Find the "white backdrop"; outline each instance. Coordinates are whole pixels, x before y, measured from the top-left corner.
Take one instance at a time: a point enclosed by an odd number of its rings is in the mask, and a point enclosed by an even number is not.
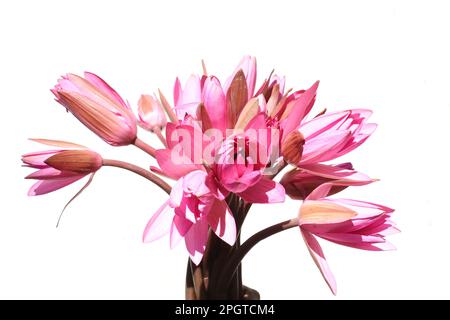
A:
[[[0,69],[2,165],[0,224],[0,298],[135,298],[140,299],[183,298],[186,255],[181,246],[170,251],[167,238],[152,244],[143,244],[140,239],[147,220],[165,198],[165,194],[140,177],[112,168],[101,169],[91,186],[68,208],[59,229],[54,228],[60,209],[82,184],[77,184],[45,196],[30,198],[25,195],[32,182],[22,179],[30,171],[20,167],[20,155],[40,148],[25,139],[32,137],[61,139],[84,144],[108,156],[147,166],[154,163],[139,150],[109,147],[85,128],[55,102],[49,90],[62,73],[89,70],[103,77],[135,106],[141,93],[151,93],[159,87],[169,95],[176,75],[186,79],[191,72],[201,72],[200,60],[204,57],[210,72],[226,78],[244,54],[256,55],[258,61],[260,80],[274,68],[287,76],[287,87],[306,88],[317,79],[321,80],[316,107],[337,110],[352,107],[372,107],[379,128],[367,143],[344,159],[353,161],[355,167],[382,181],[369,186],[345,190],[346,197],[383,203],[396,209],[394,217],[403,233],[390,238],[399,250],[392,252],[366,252],[322,242],[325,253],[338,281],[338,299],[358,298],[449,298],[450,266],[448,231],[450,216],[448,205],[450,110],[450,86],[449,7],[445,1],[372,1],[220,1],[41,1],[3,1],[0,5]],[[259,244],[244,260],[244,283],[259,290],[264,299],[334,298],[311,259],[297,229],[291,229]],[[254,206],[244,228],[244,239],[263,227],[293,217],[300,204],[289,199],[285,204]]]

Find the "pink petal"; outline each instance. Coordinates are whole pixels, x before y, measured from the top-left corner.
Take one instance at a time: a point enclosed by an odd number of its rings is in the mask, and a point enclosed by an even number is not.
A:
[[[367,235],[363,235],[351,233],[325,233],[323,234],[318,234],[321,238],[334,242],[342,244],[343,243],[347,243],[352,245],[356,245],[362,243],[378,243],[385,242],[384,238],[380,236]]]
[[[236,68],[231,76],[227,80],[224,87],[224,92],[227,92],[232,81],[234,77],[239,70],[242,70],[245,76],[248,90],[248,99],[250,99],[253,95],[255,88],[257,72],[256,60],[255,58],[248,55],[243,57]]]
[[[207,219],[212,229],[218,237],[227,242],[230,246],[234,245],[236,238],[236,227],[235,220],[232,213],[224,201],[215,200],[213,205],[208,215],[207,214]]]
[[[181,155],[182,156],[176,155],[178,161],[174,162],[172,155],[172,150],[168,149],[161,149],[156,151],[156,159],[161,170],[169,177],[173,179],[178,179],[182,177],[192,171],[197,170],[203,167],[200,165],[196,165],[192,164],[191,160],[185,156]]]
[[[301,125],[300,130],[303,135],[306,139],[311,139],[325,132],[336,131],[345,121],[350,115],[350,111],[346,110],[322,115],[306,122]],[[342,129],[345,130],[345,128]]]
[[[30,179],[49,180],[53,180],[63,178],[72,177],[76,176],[79,177],[80,173],[73,172],[67,171],[61,171],[50,167],[48,168],[44,168],[32,173],[27,176],[26,175],[26,179]]]
[[[362,219],[374,217],[384,213],[390,213],[394,211],[394,210],[388,207],[379,204],[368,202],[349,199],[326,199],[329,201],[335,202],[339,204],[344,205],[354,211],[358,212],[356,219]]]
[[[283,123],[283,138],[287,137],[288,134],[299,127],[301,122],[311,108],[315,100],[316,92],[320,81],[316,81],[310,88],[298,96],[294,102],[293,101],[294,105],[291,110],[290,113]]]
[[[202,95],[202,101],[203,101],[213,127],[220,130],[224,132],[226,128],[226,117],[224,116],[226,112],[226,98],[223,90],[218,79],[214,77],[208,77],[205,82]]]
[[[364,185],[377,181],[360,172],[350,169],[344,168],[339,165],[331,165],[321,164],[315,163],[317,164],[310,164],[302,165],[301,169],[309,173],[314,175],[331,179],[341,180],[345,180],[349,185]]]
[[[47,150],[49,151],[45,151],[30,153],[23,155],[22,156],[22,161],[26,164],[32,167],[37,168],[47,168],[48,166],[45,162],[49,157],[60,152],[62,150]]]
[[[151,242],[160,238],[169,233],[173,219],[174,214],[172,210],[169,206],[167,201],[156,211],[148,222],[144,230],[143,235],[143,242],[146,243]]]
[[[49,193],[64,187],[84,177],[84,175],[80,175],[78,176],[70,177],[58,179],[48,180],[41,180],[37,182],[29,189],[28,194],[29,196],[33,196],[45,194]]]
[[[356,243],[350,243],[334,241],[336,243],[345,246],[357,249],[369,251],[389,251],[396,250],[395,246],[389,242],[369,243],[364,242]]]
[[[198,75],[192,74],[188,79],[183,90],[181,92],[177,86],[177,81],[175,87],[174,94],[176,102],[175,107],[182,105],[193,104],[197,104],[201,102],[201,84],[200,79]]]
[[[178,77],[177,77],[175,81],[173,92],[174,94],[174,105],[176,106],[180,104],[181,102],[181,98],[182,90],[180,81]]]
[[[197,265],[201,262],[206,246],[208,235],[208,224],[206,220],[199,220],[197,223],[193,224],[185,236],[185,244],[192,261]]]
[[[126,109],[129,109],[129,107],[118,93],[111,87],[102,79],[98,76],[94,74],[89,72],[85,72],[84,75],[86,80],[87,80],[93,85],[98,88],[101,92],[117,103],[122,106]]]
[[[170,248],[173,249],[188,232],[194,224],[190,221],[184,218],[179,215],[175,214],[173,217],[173,219],[170,231]]]
[[[239,194],[244,200],[250,203],[271,203],[284,202],[285,198],[285,192],[284,187],[280,184],[272,180],[263,177],[260,181]]]
[[[350,138],[351,134],[349,131],[331,131],[322,134],[316,137],[305,141],[305,143],[303,146],[303,154],[299,165],[301,166],[305,164],[317,163],[318,162],[331,160],[338,157],[338,156],[343,144]]]
[[[347,143],[349,144],[344,145],[338,156],[341,156],[346,154],[355,149],[365,142],[377,128],[377,125],[373,123],[368,123],[370,124],[365,124],[364,127],[361,132],[354,136],[352,140]]]
[[[335,278],[325,258],[324,254],[320,245],[313,235],[308,232],[302,230],[301,232],[306,244],[309,251],[316,265],[319,269],[324,279],[334,295],[336,295],[337,291],[337,286]]]
[[[65,149],[87,149],[87,148],[81,145],[69,142],[59,140],[39,139],[31,138],[29,140],[46,145],[51,146],[57,147]]]
[[[311,192],[305,200],[319,200],[326,197],[330,191],[330,190],[333,185],[330,183],[324,183],[316,188],[315,190]]]

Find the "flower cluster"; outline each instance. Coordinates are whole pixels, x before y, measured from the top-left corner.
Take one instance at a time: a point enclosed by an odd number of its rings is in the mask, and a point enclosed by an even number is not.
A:
[[[169,197],[153,215],[144,230],[143,241],[149,242],[168,234],[171,248],[182,240],[194,265],[212,265],[210,282],[214,284],[212,276],[233,277],[236,271],[234,260],[239,264],[249,247],[239,242],[239,234],[248,211],[253,203],[277,203],[285,201],[286,195],[295,200],[301,200],[298,213],[283,228],[297,226],[313,259],[331,290],[336,294],[336,284],[317,238],[321,238],[345,246],[366,250],[388,250],[394,247],[385,240],[385,236],[398,231],[390,219],[393,209],[369,202],[331,198],[335,194],[349,187],[366,185],[376,181],[356,170],[351,163],[329,163],[362,145],[377,127],[368,121],[372,111],[365,109],[352,109],[334,112],[323,111],[312,113],[319,82],[304,90],[285,89],[285,78],[272,73],[257,87],[257,70],[255,57],[245,56],[230,76],[223,82],[203,69],[203,75],[191,75],[183,86],[177,77],[173,92],[173,105],[160,91],[158,96],[144,95],[139,99],[136,117],[128,103],[104,81],[92,73],[85,73],[84,77],[71,74],[62,77],[52,91],[57,101],[97,135],[112,146],[135,145],[153,157],[157,164],[148,170],[120,161],[104,159],[96,153],[78,145],[42,139],[38,141],[55,146],[60,149],[27,154],[22,159],[25,164],[39,170],[26,177],[39,180],[30,190],[29,195],[39,195],[53,191],[94,173],[104,165],[120,167],[137,173],[155,183],[169,193]],[[212,249],[219,251],[220,246],[213,247],[214,237],[221,239],[233,249],[221,253],[232,257],[222,266],[210,263]],[[154,148],[139,139],[137,125],[155,134],[161,140],[162,148]],[[175,180],[171,188],[163,179]],[[279,183],[274,179],[283,173]],[[202,294],[196,286],[196,297]]]

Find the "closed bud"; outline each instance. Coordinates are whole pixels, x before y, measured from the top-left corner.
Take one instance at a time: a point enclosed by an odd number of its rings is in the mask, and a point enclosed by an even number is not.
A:
[[[89,150],[67,150],[59,152],[45,160],[44,163],[53,168],[62,171],[69,171],[84,174],[92,173],[98,170],[102,165],[102,157],[97,153],[93,151]]]
[[[141,95],[141,96],[138,102],[138,123],[142,128],[153,132],[156,129],[162,130],[165,127],[167,122],[166,115],[159,101],[155,98],[149,95]]]

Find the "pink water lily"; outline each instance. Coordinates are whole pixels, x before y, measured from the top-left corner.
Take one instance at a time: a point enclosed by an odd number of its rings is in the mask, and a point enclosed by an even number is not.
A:
[[[136,139],[136,121],[135,117],[127,104],[114,89],[109,86],[103,79],[93,73],[85,72],[84,78],[74,74],[68,74],[62,77],[51,91],[55,96],[57,101],[61,104],[86,126],[106,142],[111,145],[118,146],[132,144]]]
[[[88,186],[97,170],[103,166],[117,167],[135,173],[161,188],[168,196],[150,218],[143,233],[143,241],[147,243],[168,235],[171,248],[183,241],[188,255],[185,289],[186,299],[259,299],[258,292],[243,285],[241,269],[243,258],[260,241],[277,233],[292,228],[299,228],[309,251],[332,292],[336,295],[336,283],[317,238],[364,250],[388,250],[394,247],[384,238],[398,231],[391,219],[393,209],[370,202],[345,199],[334,199],[329,197],[350,187],[367,185],[377,180],[356,170],[350,162],[335,164],[329,162],[347,154],[364,143],[377,127],[368,121],[373,111],[365,109],[355,109],[333,112],[322,109],[313,112],[320,81],[311,81],[305,89],[291,89],[284,77],[271,72],[257,84],[257,65],[255,57],[245,55],[230,74],[223,79],[209,73],[204,62],[202,74],[191,74],[183,84],[177,76],[173,90],[173,101],[169,101],[159,89],[159,96],[141,95],[137,105],[137,120],[126,101],[101,78],[89,72],[81,76],[69,74],[62,77],[51,91],[59,102],[88,128],[112,146],[134,145],[150,156],[149,170],[121,160],[104,159],[98,154],[82,146],[59,141],[43,140],[37,141],[57,148],[23,155],[22,160],[26,167],[38,169],[25,178],[38,180],[29,191],[29,195],[40,195],[59,189],[85,177],[90,177],[87,183],[68,203],[74,199]],[[252,205],[285,202],[286,194],[294,200],[302,200],[298,214],[290,219],[269,226],[248,237],[241,243],[241,234]],[[137,125],[159,138],[156,147],[145,142],[138,137]]]
[[[396,248],[385,240],[385,236],[399,232],[395,225],[390,219],[393,209],[378,204],[361,201],[345,199],[332,199],[327,197],[332,187],[337,184],[325,183],[314,190],[305,200],[301,206],[299,213],[299,226],[303,237],[310,253],[313,259],[331,290],[335,295],[337,290],[335,278],[328,265],[321,247],[316,238],[317,237],[342,245],[358,249],[376,251],[392,250]]]
[[[177,181],[172,190],[169,201],[165,202],[161,208],[155,213],[148,223],[145,229],[143,237],[144,242],[149,242],[161,237],[166,233],[170,233],[170,241],[171,247],[174,247],[184,237],[186,248],[193,262],[198,265],[203,257],[208,237],[208,229],[211,228],[216,234],[220,238],[230,245],[234,244],[236,237],[236,227],[233,215],[224,200],[225,196],[219,189],[214,180],[204,171],[196,171],[191,172]]]
[[[96,172],[102,165],[102,157],[97,153],[77,144],[61,141],[41,139],[33,139],[37,142],[54,147],[59,147],[55,149],[30,153],[23,155],[22,160],[26,167],[37,169],[38,170],[28,175],[25,179],[31,179],[38,180],[29,190],[28,195],[32,196],[45,194],[60,189],[83,178]]]

